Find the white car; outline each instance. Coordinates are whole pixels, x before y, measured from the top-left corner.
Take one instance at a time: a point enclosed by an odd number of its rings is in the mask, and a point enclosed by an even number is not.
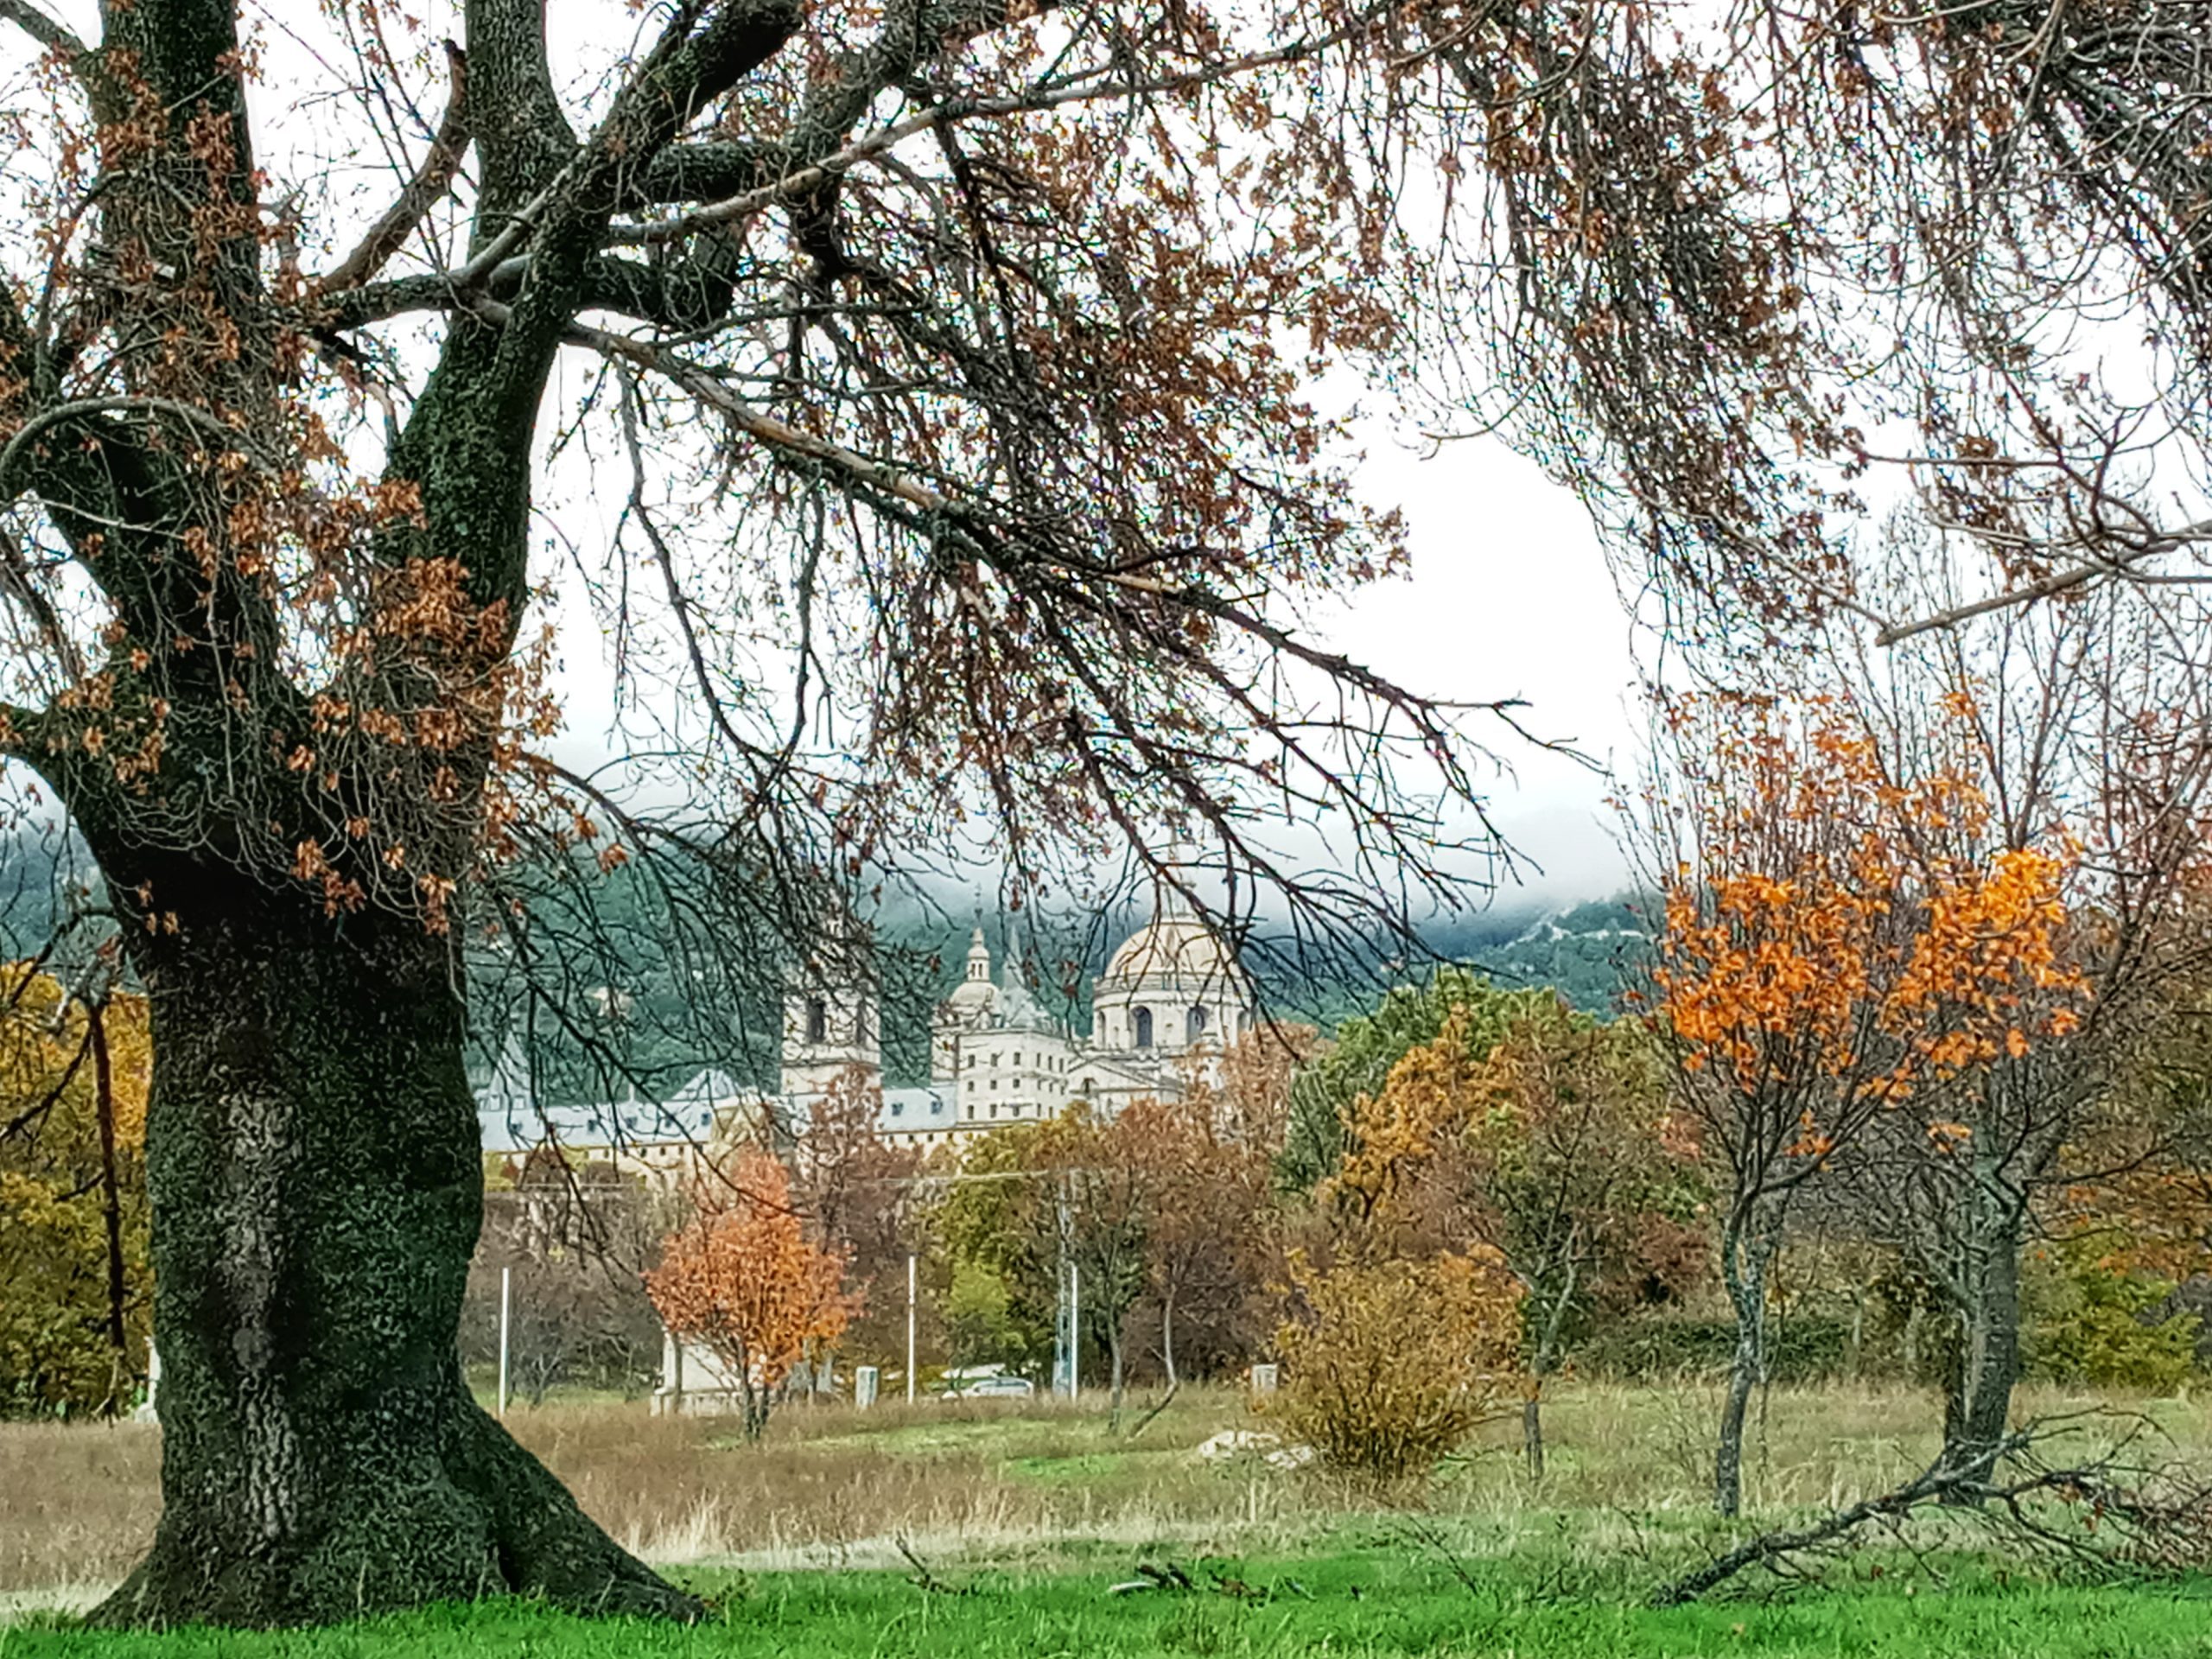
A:
[[[1012,1375],[1001,1375],[974,1380],[950,1392],[955,1398],[987,1397],[1013,1398],[1033,1396],[1035,1391],[1034,1386],[1027,1378]]]

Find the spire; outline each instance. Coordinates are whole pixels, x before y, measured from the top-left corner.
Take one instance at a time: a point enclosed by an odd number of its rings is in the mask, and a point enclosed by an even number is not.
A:
[[[1187,842],[1179,836],[1169,842],[1154,880],[1154,913],[1156,918],[1190,918],[1194,913],[1192,903],[1184,888],[1195,884],[1199,865]]]
[[[988,983],[990,978],[990,954],[980,921],[974,929],[969,948],[965,977],[967,981]]]

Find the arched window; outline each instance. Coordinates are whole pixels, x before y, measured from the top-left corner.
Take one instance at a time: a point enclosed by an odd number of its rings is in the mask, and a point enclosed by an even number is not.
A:
[[[1152,1010],[1146,1007],[1138,1007],[1134,1012],[1134,1046],[1140,1049],[1149,1049],[1153,1045],[1154,1038]]]
[[[818,995],[807,998],[805,1007],[805,1040],[810,1044],[819,1044],[826,1041],[827,1024],[827,1011],[825,1000]]]
[[[1204,1007],[1193,1005],[1188,1011],[1186,1020],[1185,1045],[1194,1045],[1203,1038],[1207,1029],[1207,1012]]]

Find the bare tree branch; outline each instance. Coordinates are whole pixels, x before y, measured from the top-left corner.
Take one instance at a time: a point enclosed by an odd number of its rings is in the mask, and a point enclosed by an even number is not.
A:
[[[0,21],[13,22],[48,50],[71,62],[86,54],[90,49],[78,35],[30,0],[0,0]]]
[[[450,40],[445,43],[450,73],[449,99],[427,156],[397,199],[347,257],[314,285],[316,292],[326,293],[357,287],[375,275],[404,244],[424,214],[451,188],[471,138],[467,95],[467,54]]]
[[[2166,534],[2149,543],[2063,568],[2036,581],[1909,621],[1884,626],[1876,636],[1877,643],[1886,647],[1932,631],[1955,626],[1962,622],[2063,594],[2107,577],[2136,578],[2138,566],[2152,558],[2184,550],[2212,537],[2212,518]]]

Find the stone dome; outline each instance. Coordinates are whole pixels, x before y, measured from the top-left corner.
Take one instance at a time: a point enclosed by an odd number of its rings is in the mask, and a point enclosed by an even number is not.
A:
[[[1101,979],[1101,984],[1126,984],[1142,980],[1170,979],[1188,985],[1236,983],[1242,974],[1217,938],[1198,918],[1186,915],[1162,915],[1135,932],[1114,952]]]
[[[998,990],[990,978],[990,957],[980,925],[973,931],[963,979],[945,999],[943,1010],[950,1016],[979,1019],[990,1011],[998,999]]]

